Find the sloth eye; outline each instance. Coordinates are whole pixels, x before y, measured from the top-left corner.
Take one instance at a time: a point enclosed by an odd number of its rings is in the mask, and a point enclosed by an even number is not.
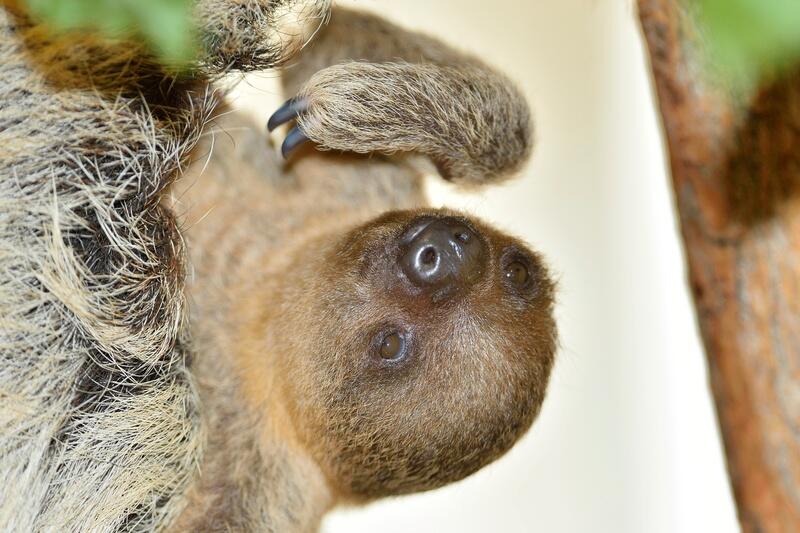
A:
[[[389,360],[397,360],[402,356],[405,350],[405,338],[400,334],[395,332],[384,337],[380,345],[379,352],[382,359]]]
[[[518,287],[524,286],[528,280],[530,276],[527,266],[522,262],[517,260],[510,263],[506,268],[504,272],[505,278],[514,285]]]

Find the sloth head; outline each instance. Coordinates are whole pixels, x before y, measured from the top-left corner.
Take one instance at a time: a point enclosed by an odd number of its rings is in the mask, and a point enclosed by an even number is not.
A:
[[[260,324],[280,351],[281,396],[300,444],[308,450],[338,494],[356,500],[426,490],[463,478],[505,453],[529,428],[542,404],[556,348],[556,330],[552,312],[554,287],[539,256],[517,240],[463,215],[442,210],[395,211],[348,231],[311,239],[290,256],[281,270],[286,273],[267,321]]]

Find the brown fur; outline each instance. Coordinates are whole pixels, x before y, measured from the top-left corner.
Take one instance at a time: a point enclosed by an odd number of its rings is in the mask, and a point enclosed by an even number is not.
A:
[[[554,356],[553,289],[539,256],[514,239],[459,213],[486,241],[491,259],[481,281],[457,297],[435,305],[405,284],[396,267],[397,235],[417,215],[446,213],[427,209],[414,155],[385,155],[411,151],[429,156],[449,179],[476,184],[505,178],[525,161],[532,141],[527,106],[511,83],[481,62],[371,16],[335,9],[329,26],[283,75],[290,94],[301,91],[313,105],[299,126],[324,149],[377,153],[368,156],[307,150],[286,167],[266,145],[264,134],[233,113],[224,115],[211,81],[231,68],[266,68],[284,60],[304,45],[327,14],[327,1],[203,0],[197,10],[207,55],[191,75],[171,73],[129,43],[109,44],[85,37],[50,38],[10,0],[0,3],[0,301],[0,481],[9,496],[0,502],[0,530],[313,531],[333,505],[433,488],[464,477],[502,454],[526,431],[540,408]],[[410,356],[401,364],[387,365],[374,356],[375,335],[394,326],[411,332]],[[522,294],[503,286],[502,269],[512,252],[527,258],[535,283]]]
[[[192,380],[185,315],[183,242],[172,214],[159,204],[160,197],[181,170],[219,100],[207,77],[223,73],[212,60],[199,63],[196,74],[177,76],[155,63],[136,43],[108,43],[87,35],[52,36],[32,21],[14,0],[0,0],[0,487],[0,531],[149,531],[162,529],[182,511],[182,495],[195,475],[205,439]],[[247,33],[248,24],[260,28],[272,2],[247,2],[252,16],[234,28],[201,11],[201,25],[216,26],[218,35]],[[244,62],[249,67],[267,68],[284,53],[262,55],[240,48],[233,55],[257,60]],[[287,20],[288,26],[316,28],[320,20]],[[311,34],[282,32],[296,37],[285,42],[301,43]],[[307,6],[318,5],[324,12],[327,2],[293,2]]]
[[[398,236],[410,221],[421,215],[463,214],[425,208],[421,177],[412,158],[305,151],[286,165],[267,146],[262,130],[233,113],[221,119],[196,156],[195,171],[175,189],[174,207],[183,217],[194,271],[189,283],[194,341],[200,357],[195,368],[212,436],[200,482],[190,493],[190,506],[178,529],[215,530],[222,524],[247,530],[313,531],[326,510],[340,502],[362,502],[383,496],[431,489],[462,478],[503,454],[528,428],[541,406],[554,354],[553,289],[540,257],[515,240],[474,219],[466,219],[491,246],[489,273],[463,297],[437,305],[404,286],[396,264]],[[530,149],[528,108],[508,81],[474,59],[456,53],[435,40],[410,33],[370,15],[335,8],[329,24],[283,75],[286,86],[312,98],[312,114],[298,122],[303,131],[328,148],[386,152],[416,150],[438,158],[450,178],[473,184],[504,179],[523,162]],[[376,361],[371,343],[379,331],[398,326],[413,331],[413,355],[396,368]],[[537,285],[522,297],[502,285],[502,265],[513,250],[528,256]],[[441,111],[442,131],[427,128],[416,120]],[[391,64],[357,62],[328,66],[345,58],[376,60],[394,58]],[[437,57],[442,63],[410,64],[402,59]],[[265,510],[264,503],[278,501],[278,512]],[[464,95],[464,85],[472,84],[475,100]],[[267,476],[269,468],[293,475]]]
[[[476,185],[511,177],[528,158],[533,141],[531,117],[526,101],[516,86],[505,77],[476,58],[457,51],[430,37],[405,30],[377,17],[342,9],[336,11],[336,17],[296,61],[297,66],[284,72],[287,91],[309,98],[312,111],[299,120],[304,132],[323,149],[388,153],[416,151],[430,157],[445,178],[467,185]]]

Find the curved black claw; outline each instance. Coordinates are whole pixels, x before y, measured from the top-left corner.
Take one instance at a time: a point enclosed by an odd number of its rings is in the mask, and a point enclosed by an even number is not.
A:
[[[296,118],[308,109],[308,103],[305,98],[295,97],[286,101],[269,119],[267,125],[268,132],[271,132],[278,127]]]
[[[292,151],[309,140],[301,130],[296,126],[289,131],[282,144],[281,148],[281,152],[285,160],[289,158],[288,157]]]

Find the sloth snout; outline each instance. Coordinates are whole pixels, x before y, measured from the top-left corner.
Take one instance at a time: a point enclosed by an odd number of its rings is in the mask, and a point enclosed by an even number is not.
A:
[[[478,280],[485,268],[486,262],[486,246],[480,235],[461,220],[453,217],[432,218],[425,217],[412,226],[403,239],[400,261],[403,272],[414,285],[424,289],[449,289],[464,288]]]

